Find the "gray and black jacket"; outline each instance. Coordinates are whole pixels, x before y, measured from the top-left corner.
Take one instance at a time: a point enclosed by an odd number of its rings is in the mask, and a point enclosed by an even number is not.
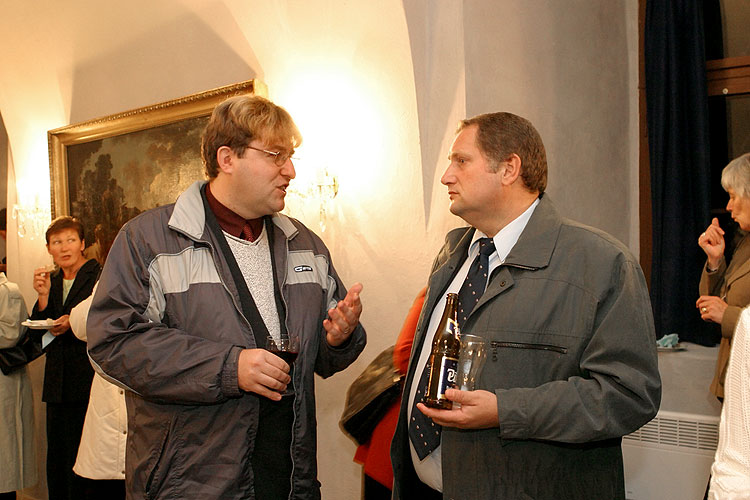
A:
[[[201,188],[204,182],[194,183],[174,204],[150,210],[127,223],[119,233],[110,252],[88,317],[88,342],[90,358],[109,379],[129,389],[127,400],[129,432],[126,465],[128,498],[233,499],[254,498],[251,460],[257,431],[259,396],[238,389],[237,366],[240,349],[256,347],[251,324],[243,315],[238,290],[213,232],[207,228]],[[348,343],[336,349],[327,344],[322,323],[331,307],[347,293],[331,262],[329,252],[321,240],[298,221],[277,213],[272,216],[273,257],[286,314],[286,329],[300,332],[301,352],[293,371],[295,395],[292,451],[293,470],[291,499],[320,499],[320,485],[317,479],[314,373],[326,378],[350,365],[364,348],[367,334],[359,324]]]

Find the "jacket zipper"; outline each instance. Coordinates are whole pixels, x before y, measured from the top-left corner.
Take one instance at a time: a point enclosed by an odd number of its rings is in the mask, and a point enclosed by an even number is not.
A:
[[[294,380],[294,389],[295,393],[292,405],[293,414],[292,433],[292,439],[289,450],[292,467],[289,480],[290,484],[290,490],[288,500],[291,500],[294,492],[294,475],[295,471],[294,448],[296,437],[294,430],[296,427],[297,414],[296,410],[297,398],[296,392],[302,390]],[[280,297],[286,311],[284,319],[286,324],[289,314],[289,308],[283,293],[283,289],[286,283],[288,268],[288,262],[283,271],[277,270],[280,274],[283,272],[283,276],[279,276],[279,291]],[[288,260],[289,252],[289,240],[284,233],[285,245],[285,254]],[[302,350],[302,340],[300,337],[300,355]],[[288,325],[286,325],[287,332],[289,330]],[[268,225],[273,226],[273,221]],[[293,370],[293,376],[297,371]],[[273,253],[271,258],[274,258]]]
[[[510,348],[531,349],[549,351],[562,354],[566,354],[568,349],[564,347],[548,344],[500,341],[491,341],[490,343],[492,350],[492,360],[497,362],[497,349],[501,347],[504,348]]]
[[[252,326],[245,316],[241,308],[237,303],[234,296],[227,286],[221,273],[217,273],[223,286],[231,298],[234,305],[240,315],[248,326],[252,333]],[[294,489],[294,484],[293,479],[295,466],[293,450],[295,440],[295,436],[293,432],[292,440],[292,444],[290,448],[290,456],[292,464],[292,469],[290,477],[290,493],[288,498],[291,500]],[[215,250],[213,246],[209,241],[203,240],[196,240],[191,237],[192,241],[203,243],[210,249],[214,263],[216,268],[216,261]],[[287,277],[285,268],[283,282],[281,279],[279,285],[282,290],[279,291],[281,298],[287,311],[288,307],[284,296],[282,292]],[[293,423],[292,430],[294,430],[298,413],[295,410],[295,404],[293,404]],[[289,239],[285,237],[286,255],[288,255],[288,251]],[[295,383],[295,391],[298,390]]]

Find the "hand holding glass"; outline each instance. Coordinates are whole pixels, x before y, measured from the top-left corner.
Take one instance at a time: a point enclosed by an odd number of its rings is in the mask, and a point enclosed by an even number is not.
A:
[[[290,367],[290,375],[291,373],[291,368],[299,353],[299,336],[290,334],[288,336],[278,339],[269,335],[266,340],[266,344],[265,349],[284,360]],[[282,394],[283,396],[295,394],[291,389],[287,388]]]

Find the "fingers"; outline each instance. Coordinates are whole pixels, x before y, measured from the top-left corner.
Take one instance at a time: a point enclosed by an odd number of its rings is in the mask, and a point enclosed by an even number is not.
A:
[[[696,307],[697,307],[702,320],[709,322],[721,323],[723,319],[724,313],[727,307],[727,303],[722,298],[714,296],[701,296],[696,303]]]
[[[339,301],[336,306],[328,311],[329,318],[323,321],[323,326],[327,333],[327,340],[329,344],[334,346],[339,345],[345,341],[351,334],[358,324],[362,309],[360,294],[363,288],[362,283],[355,283],[349,290],[343,300]]]
[[[359,302],[359,296],[363,288],[363,286],[361,283],[357,282],[350,288],[344,300],[348,302],[356,300],[356,302]]]
[[[66,332],[70,327],[69,319],[69,315],[64,315],[54,321],[54,326],[49,330],[53,335],[57,336]]]
[[[701,235],[699,242],[705,239],[710,243],[715,244],[719,241],[722,240],[725,233],[719,224],[718,218],[713,218],[711,223]]]
[[[263,349],[244,349],[240,354],[238,362],[238,387],[247,392],[252,392],[276,401],[281,399],[281,392],[285,390],[291,379],[288,373],[290,369],[289,365],[279,357]]]
[[[448,399],[461,404],[455,406],[450,410],[442,410],[430,408],[421,403],[417,404],[417,408],[440,425],[469,429],[491,428],[499,426],[496,394],[485,390],[467,391],[461,391],[454,389],[448,389],[445,394]]]
[[[46,268],[38,268],[34,270],[33,283],[33,287],[37,292],[41,294],[48,293],[51,285],[49,274]]]
[[[705,295],[707,296],[700,296],[696,303],[696,307],[701,307],[708,306],[712,304],[724,303],[725,302],[722,298],[715,296],[711,296]]]

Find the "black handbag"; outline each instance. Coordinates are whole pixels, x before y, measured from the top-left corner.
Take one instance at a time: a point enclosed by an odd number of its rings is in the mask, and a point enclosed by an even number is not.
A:
[[[8,375],[13,372],[41,356],[45,352],[43,351],[41,337],[31,332],[29,328],[24,327],[19,340],[15,346],[10,348],[0,349],[0,370],[4,375]]]
[[[345,433],[353,438],[359,445],[368,441],[375,427],[383,417],[392,404],[400,398],[402,387],[402,377],[394,365],[393,358],[394,346],[391,346],[378,355],[352,383],[347,391],[345,406],[340,422],[340,426]]]

